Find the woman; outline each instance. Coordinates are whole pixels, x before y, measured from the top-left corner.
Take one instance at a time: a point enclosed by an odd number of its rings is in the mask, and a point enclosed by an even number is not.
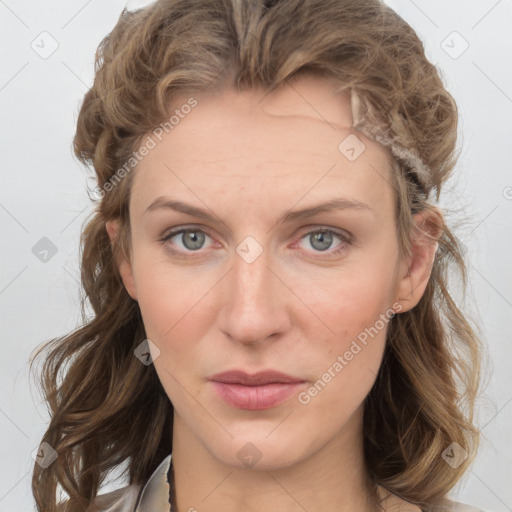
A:
[[[99,181],[93,195],[98,205],[82,236],[82,284],[95,314],[80,329],[49,344],[41,381],[52,412],[39,463],[34,467],[33,490],[39,511],[274,511],[476,510],[445,498],[475,457],[479,435],[472,418],[479,377],[479,340],[448,292],[446,279],[451,263],[465,282],[465,267],[460,246],[435,203],[456,162],[457,109],[413,29],[379,0],[188,1],[160,0],[141,10],[123,12],[114,30],[103,40],[96,55],[96,77],[80,109],[74,146],[80,161],[93,164]],[[124,462],[127,466],[129,485],[104,495],[97,493],[108,472]],[[56,504],[57,483],[70,498]],[[61,384],[56,378],[63,363],[68,364]]]

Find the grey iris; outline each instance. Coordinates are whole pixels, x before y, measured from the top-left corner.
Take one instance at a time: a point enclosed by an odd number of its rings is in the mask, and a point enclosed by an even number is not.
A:
[[[323,251],[327,249],[331,246],[332,242],[332,234],[328,232],[320,232],[311,236],[311,242],[313,247],[321,251]],[[319,246],[315,245],[318,240],[320,242]]]
[[[182,234],[182,240],[186,248],[191,250],[195,250],[200,249],[204,242],[205,234],[201,232],[197,231],[187,231]],[[189,244],[190,241],[190,246]]]

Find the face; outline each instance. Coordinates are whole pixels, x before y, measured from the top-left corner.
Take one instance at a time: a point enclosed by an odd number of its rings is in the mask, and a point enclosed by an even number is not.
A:
[[[153,352],[156,371],[175,409],[175,424],[217,460],[241,468],[243,449],[260,453],[263,468],[283,467],[311,456],[332,439],[361,428],[363,402],[378,374],[392,308],[397,309],[401,271],[395,215],[395,201],[386,149],[350,129],[352,122],[349,97],[334,93],[335,84],[324,78],[302,77],[268,96],[256,90],[239,93],[233,89],[192,95],[198,103],[143,159],[134,172],[130,204],[132,259],[120,266],[126,288],[140,306],[147,336],[160,352]],[[284,373],[298,382],[263,384],[251,386],[211,381],[216,374],[236,369],[250,375],[269,370]],[[316,208],[332,201],[332,208]]]

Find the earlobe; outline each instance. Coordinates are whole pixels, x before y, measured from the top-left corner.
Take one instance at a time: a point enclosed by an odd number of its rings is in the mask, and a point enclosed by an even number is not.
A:
[[[438,241],[442,234],[444,223],[441,211],[437,208],[432,208],[418,213],[414,216],[415,226],[411,242],[411,255],[404,260],[401,264],[398,278],[396,300],[401,306],[400,312],[408,311],[417,305],[424,293],[430,278],[438,245]]]
[[[115,256],[118,269],[125,287],[132,299],[137,300],[137,296],[132,266],[131,261],[125,256],[121,250],[115,252],[116,245],[119,240],[120,225],[118,220],[108,220],[105,224],[106,230],[110,239],[113,253]]]

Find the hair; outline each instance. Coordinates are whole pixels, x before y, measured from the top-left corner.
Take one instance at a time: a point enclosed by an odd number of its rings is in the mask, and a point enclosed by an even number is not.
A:
[[[175,99],[211,87],[235,86],[241,91],[257,87],[271,92],[299,75],[317,75],[335,80],[341,91],[350,91],[356,128],[391,147],[392,178],[396,193],[396,223],[401,254],[409,253],[415,231],[414,214],[426,210],[436,211],[431,198],[439,199],[440,190],[455,168],[458,110],[436,67],[426,57],[423,45],[413,29],[381,0],[161,0],[134,11],[123,10],[115,27],[101,42],[96,53],[94,82],[81,103],[73,149],[80,162],[93,165],[102,197],[94,199],[95,208],[81,235],[82,326],[67,335],[47,341],[36,353],[46,355],[39,379],[52,417],[42,440],[54,448],[59,456],[47,469],[34,465],[32,489],[39,512],[58,511],[57,484],[69,495],[65,510],[85,511],[93,502],[108,473],[125,462],[130,484],[143,484],[172,449],[173,407],[161,384],[153,365],[145,366],[133,355],[135,349],[146,337],[138,303],[130,297],[122,283],[115,258],[120,252],[130,255],[129,199],[133,173],[128,173],[113,186],[112,179],[139,146],[144,136],[169,117],[170,106]],[[472,420],[480,377],[480,340],[448,290],[448,274],[453,268],[465,291],[467,275],[462,245],[439,215],[441,232],[429,282],[417,306],[391,319],[381,369],[364,404],[363,430],[365,463],[372,481],[426,510],[441,502],[473,461],[480,435]],[[453,443],[458,443],[469,455],[457,468],[446,463],[441,453]],[[111,242],[104,223],[111,218],[121,221],[118,240]],[[86,307],[92,307],[93,315],[86,315]]]

